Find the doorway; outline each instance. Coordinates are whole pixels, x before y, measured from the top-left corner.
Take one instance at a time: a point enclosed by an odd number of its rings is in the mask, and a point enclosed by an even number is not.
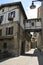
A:
[[[3,46],[4,49],[8,48],[7,47],[7,43],[4,43]]]
[[[25,45],[24,41],[22,41],[21,46],[21,54],[22,56],[25,52]]]

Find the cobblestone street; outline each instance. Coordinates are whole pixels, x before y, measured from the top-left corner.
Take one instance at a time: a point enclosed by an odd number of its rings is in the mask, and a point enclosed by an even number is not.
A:
[[[43,55],[37,50],[39,49],[32,49],[28,52],[26,52],[26,54],[18,57],[12,58],[9,59],[4,61],[0,62],[0,65],[43,65]]]

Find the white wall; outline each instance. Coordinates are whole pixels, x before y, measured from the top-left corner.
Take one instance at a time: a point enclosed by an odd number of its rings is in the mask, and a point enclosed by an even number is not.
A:
[[[17,6],[13,6],[11,7],[6,7],[2,8],[4,9],[4,11],[3,13],[1,8],[0,12],[0,16],[3,15],[4,15],[3,21],[2,24],[11,22],[8,20],[8,13],[13,12],[11,11],[15,11],[15,16],[13,20],[14,21],[19,21],[19,8],[18,10]]]
[[[4,17],[2,23],[3,24],[8,23],[13,21],[9,21],[8,18],[8,13],[13,12],[11,11],[15,11],[15,16],[13,20],[15,22],[16,21],[20,21],[20,25],[21,25],[23,29],[24,27],[24,23],[23,25],[24,17],[23,12],[18,8],[17,7],[19,6],[13,6],[9,7],[5,7],[0,10],[0,16],[3,15],[4,15]],[[4,9],[4,12],[2,12],[2,9]]]

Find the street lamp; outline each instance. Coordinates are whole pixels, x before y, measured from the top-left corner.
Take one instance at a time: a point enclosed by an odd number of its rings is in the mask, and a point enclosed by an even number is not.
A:
[[[36,8],[36,5],[34,5],[34,2],[41,1],[39,2],[43,1],[43,0],[35,0],[37,1],[32,1],[32,3],[30,7],[30,9],[32,9]]]

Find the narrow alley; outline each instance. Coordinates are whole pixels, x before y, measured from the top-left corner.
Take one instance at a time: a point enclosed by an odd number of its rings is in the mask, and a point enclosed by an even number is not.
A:
[[[0,61],[0,65],[43,65],[43,55],[39,52],[37,48],[33,49],[29,50],[31,51],[25,53],[25,55],[22,55],[18,57],[15,57],[7,59]]]

